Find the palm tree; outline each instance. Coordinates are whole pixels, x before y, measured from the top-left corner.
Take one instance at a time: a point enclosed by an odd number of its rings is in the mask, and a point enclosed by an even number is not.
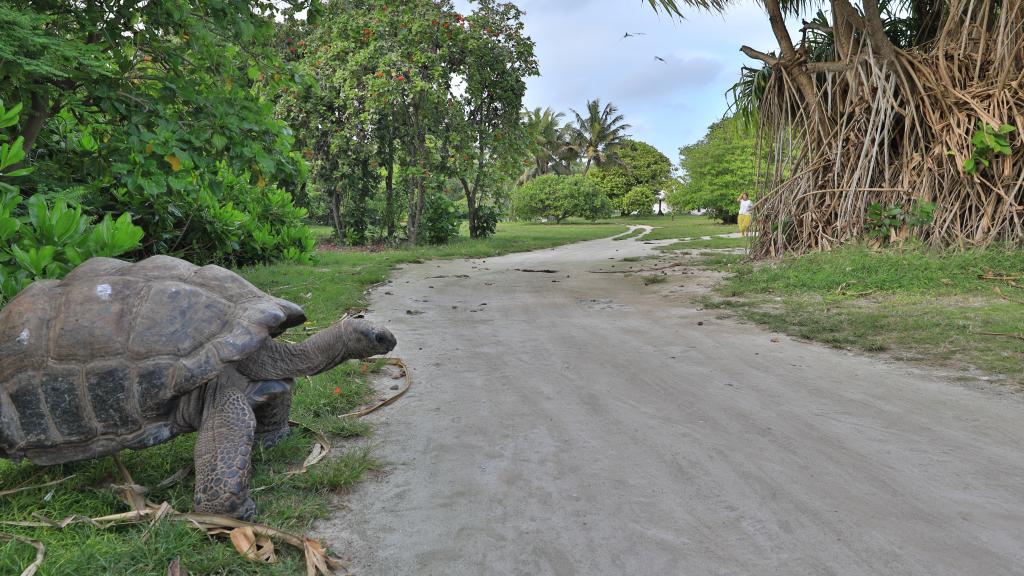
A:
[[[571,110],[575,116],[575,125],[569,127],[569,136],[571,147],[579,158],[585,160],[584,176],[592,164],[601,166],[613,158],[615,149],[629,136],[626,132],[631,126],[624,123],[624,119],[614,104],[608,102],[602,109],[600,99],[595,99],[587,102],[587,113],[585,117],[575,110]]]
[[[530,141],[530,152],[533,157],[532,166],[526,169],[520,179],[521,183],[534,177],[553,172],[560,173],[567,171],[562,161],[567,144],[564,127],[560,124],[564,113],[554,111],[550,108],[543,108],[538,107],[533,110],[523,112],[523,119]]]

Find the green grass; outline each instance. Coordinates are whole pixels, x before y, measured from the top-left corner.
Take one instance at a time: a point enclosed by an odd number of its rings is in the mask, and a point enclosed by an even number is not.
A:
[[[312,265],[278,264],[245,269],[240,272],[262,289],[303,305],[312,325],[289,333],[288,338],[299,339],[339,318],[347,309],[362,305],[366,288],[386,279],[391,268],[398,264],[435,258],[479,258],[611,236],[626,229],[622,223],[553,225],[502,223],[495,238],[473,241],[463,237],[447,245],[379,252],[321,252]],[[0,527],[4,531],[42,540],[48,549],[40,575],[126,574],[164,576],[169,563],[177,556],[190,574],[287,575],[304,573],[301,556],[280,542],[277,547],[282,562],[273,566],[256,565],[241,558],[228,542],[213,540],[186,525],[164,522],[153,526],[117,527],[102,531],[87,525],[74,525],[62,530]],[[263,522],[288,531],[305,532],[314,520],[333,513],[329,493],[349,487],[378,465],[369,448],[356,447],[311,469],[307,474],[287,477],[283,473],[299,465],[309,452],[313,438],[300,428],[276,448],[254,450],[253,494]],[[120,481],[110,457],[43,469],[30,464],[0,461],[0,490],[27,485],[36,485],[75,474],[74,478],[60,485],[0,497],[0,520],[32,520],[35,513],[56,520],[72,515],[95,517],[127,511],[125,506],[110,492],[109,483]],[[354,362],[324,374],[295,382],[292,418],[334,437],[368,436],[373,430],[363,421],[337,418],[367,401],[371,390]],[[138,484],[153,486],[193,460],[194,435],[187,435],[144,451],[124,453],[123,460]],[[0,541],[0,574],[17,574],[34,559],[34,548],[20,543]],[[194,480],[191,476],[175,486],[148,495],[155,502],[167,501],[177,510],[191,511]],[[313,231],[320,237],[330,237],[330,228],[320,227]]]
[[[735,232],[738,230],[735,225],[727,225],[703,216],[695,216],[687,214],[673,217],[669,215],[640,217],[620,217],[606,222],[620,222],[624,224],[645,225],[654,227],[653,231],[642,239],[645,240],[662,240],[710,236]]]
[[[640,235],[643,234],[644,230],[643,228],[636,228],[628,233],[617,236],[612,239],[616,241],[620,241],[635,238]]]
[[[748,263],[736,258],[705,258],[702,264],[735,273],[717,288],[719,297],[705,298],[704,306],[729,309],[741,316],[777,331],[839,347],[869,351],[887,351],[896,357],[959,369],[976,368],[1021,383],[1021,362],[1024,358],[1024,341],[1013,337],[978,335],[982,332],[1024,334],[1024,290],[1006,281],[989,281],[978,278],[983,274],[1024,275],[1024,251],[998,248],[960,252],[939,252],[920,250],[874,252],[861,248],[848,248],[829,253],[816,253],[771,264]]]
[[[695,240],[679,242],[664,246],[660,246],[656,248],[657,250],[668,251],[687,250],[714,249],[749,248],[750,238],[737,237],[735,238],[713,238],[710,240],[703,240],[699,239]]]
[[[335,238],[335,232],[333,228],[329,226],[317,225],[311,225],[309,227],[315,239],[319,243]]]

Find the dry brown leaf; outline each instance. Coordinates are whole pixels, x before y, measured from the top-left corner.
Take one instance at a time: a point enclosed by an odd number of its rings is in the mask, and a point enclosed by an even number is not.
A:
[[[321,574],[325,576],[330,576],[334,574],[336,570],[344,568],[344,565],[339,561],[330,557],[326,551],[318,541],[309,538],[305,538],[304,543],[304,548],[306,563],[306,576],[317,576]]]
[[[251,526],[244,526],[233,529],[229,534],[229,537],[236,550],[244,557],[250,560],[262,563],[274,563],[277,561],[273,544],[267,536],[263,535],[256,535]]]
[[[181,568],[180,562],[180,558],[176,557],[176,558],[172,560],[168,567],[167,576],[188,576],[187,572]]]

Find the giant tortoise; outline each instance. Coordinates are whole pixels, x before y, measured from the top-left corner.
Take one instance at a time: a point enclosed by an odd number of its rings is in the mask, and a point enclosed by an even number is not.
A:
[[[250,519],[256,508],[249,495],[250,457],[254,441],[270,446],[287,435],[293,378],[327,371],[345,360],[387,353],[397,344],[391,332],[360,319],[348,318],[295,345],[273,339],[306,319],[300,306],[268,295],[234,273],[215,265],[200,267],[169,256],[155,256],[133,264],[110,258],[91,258],[61,280],[35,281],[0,312],[0,457],[48,465],[83,460],[156,445],[184,433],[199,431],[195,449],[195,510]]]

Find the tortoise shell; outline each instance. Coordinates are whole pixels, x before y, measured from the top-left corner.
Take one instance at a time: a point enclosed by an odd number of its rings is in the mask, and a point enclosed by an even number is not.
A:
[[[111,258],[93,258],[80,265],[61,281],[46,280],[33,283],[0,311],[0,457],[19,459],[26,456],[40,465],[67,462],[113,453],[123,448],[140,448],[157,444],[183,432],[175,425],[174,414],[180,399],[217,376],[224,366],[252,354],[267,340],[306,320],[301,307],[266,294],[233,272],[215,265],[200,267],[169,256],[155,256],[133,264]]]

